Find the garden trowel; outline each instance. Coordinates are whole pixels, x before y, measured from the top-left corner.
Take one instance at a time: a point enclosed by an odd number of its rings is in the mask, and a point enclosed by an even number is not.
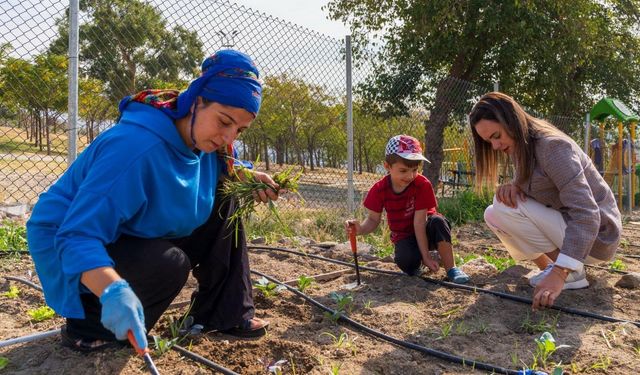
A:
[[[354,257],[354,260],[356,272],[356,282],[351,283],[347,284],[342,288],[347,289],[354,289],[363,285],[361,282],[359,268],[357,248],[356,229],[355,224],[349,224],[348,231],[347,229],[350,242],[352,253]]]

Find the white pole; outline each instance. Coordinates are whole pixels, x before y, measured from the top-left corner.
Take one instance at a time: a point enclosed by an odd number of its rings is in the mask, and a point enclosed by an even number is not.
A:
[[[499,90],[499,82],[497,81],[496,80],[493,84],[493,90],[494,92],[498,92]]]
[[[354,138],[353,123],[352,80],[352,62],[351,39],[351,35],[346,35],[345,39],[346,61],[346,92],[347,106],[346,110],[347,114],[347,151],[348,165],[347,192],[347,206],[349,213],[354,213],[354,183],[353,179],[354,161]]]
[[[79,4],[79,0],[70,0],[69,3],[69,61],[68,72],[69,76],[68,83],[69,84],[68,91],[68,166],[75,161],[77,154],[77,147],[76,143],[77,139],[78,107],[78,65],[79,43],[79,26],[78,22]]]

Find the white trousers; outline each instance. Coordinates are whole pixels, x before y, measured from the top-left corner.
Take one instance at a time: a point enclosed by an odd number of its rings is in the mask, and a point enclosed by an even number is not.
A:
[[[562,248],[567,224],[559,211],[548,207],[528,197],[525,201],[518,200],[516,209],[499,202],[494,195],[493,204],[487,207],[484,213],[484,219],[488,226],[497,236],[514,259],[518,261],[527,260],[533,260],[545,253]],[[601,263],[601,260],[588,256],[584,263],[588,264]],[[574,259],[566,257],[565,261],[582,263]],[[570,269],[576,269],[575,265]]]

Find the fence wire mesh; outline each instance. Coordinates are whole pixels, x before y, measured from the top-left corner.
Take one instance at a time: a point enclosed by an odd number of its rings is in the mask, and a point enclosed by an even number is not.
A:
[[[77,146],[80,152],[102,132],[113,125],[118,116],[117,103],[123,97],[147,88],[185,88],[189,81],[197,76],[199,64],[205,56],[223,48],[235,48],[252,56],[257,63],[265,83],[262,109],[251,130],[243,134],[238,144],[241,158],[255,162],[257,169],[273,173],[292,165],[305,171],[301,180],[301,193],[306,206],[345,209],[347,205],[346,69],[344,40],[337,40],[228,1],[219,0],[191,1],[92,0],[80,3],[79,117]],[[67,115],[68,67],[68,1],[59,0],[0,0],[0,178],[2,203],[32,203],[67,169],[68,141]],[[411,73],[395,72],[386,69],[375,52],[362,52],[355,55],[353,66],[355,199],[358,204],[372,184],[384,174],[382,166],[385,144],[391,136],[403,133],[427,140],[426,149],[439,169],[440,194],[447,195],[470,185],[473,166],[470,134],[465,117],[477,98],[491,89],[452,78],[417,77]],[[549,118],[567,132],[576,130],[574,117]],[[300,208],[300,202],[294,198],[281,202],[281,207]],[[440,126],[444,131],[434,140],[434,135]]]

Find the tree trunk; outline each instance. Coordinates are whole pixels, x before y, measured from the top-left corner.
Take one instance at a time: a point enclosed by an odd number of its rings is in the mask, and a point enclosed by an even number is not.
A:
[[[264,151],[265,169],[267,171],[269,171],[270,167],[269,152],[269,143],[265,137],[264,144]]]
[[[431,182],[436,191],[438,187],[440,174],[443,158],[443,138],[444,130],[447,126],[450,113],[452,112],[455,98],[450,95],[451,90],[455,84],[455,79],[451,77],[447,77],[438,84],[436,91],[434,106],[429,117],[425,122],[425,134],[426,156],[432,163],[424,163],[423,168],[423,173]]]

